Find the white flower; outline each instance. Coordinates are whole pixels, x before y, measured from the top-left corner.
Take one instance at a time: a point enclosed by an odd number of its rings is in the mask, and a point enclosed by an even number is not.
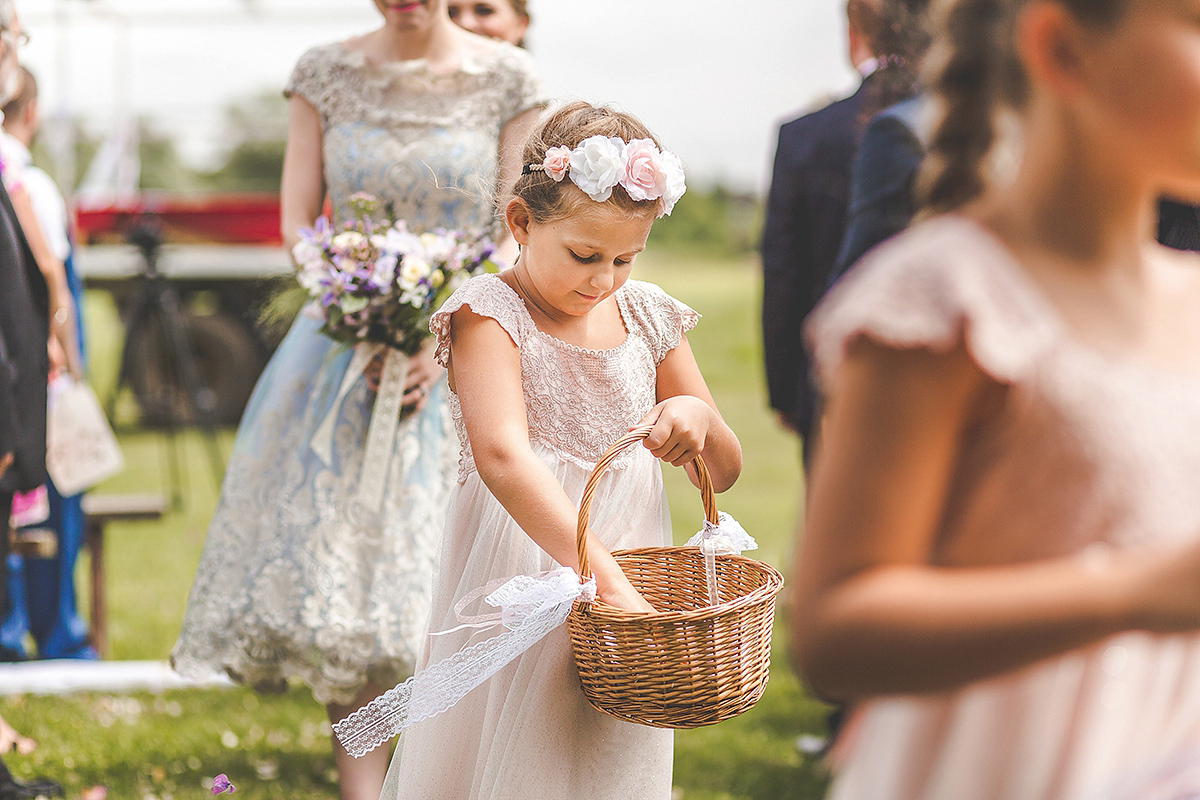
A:
[[[416,256],[409,256],[404,258],[400,268],[401,283],[406,288],[414,287],[420,280],[430,275],[432,270],[428,262]]]
[[[318,267],[314,269],[311,265],[307,267],[302,267],[297,273],[296,277],[301,286],[307,290],[311,296],[319,294],[324,287],[327,274],[325,270]]]
[[[292,256],[295,263],[302,268],[319,263],[323,261],[323,252],[318,246],[307,240],[302,239],[296,243],[292,249]]]
[[[377,233],[369,235],[369,241],[372,247],[378,249],[382,249],[386,242],[386,236],[382,234]]]
[[[571,153],[569,178],[594,201],[603,202],[609,199],[612,189],[624,174],[624,166],[623,153],[625,144],[621,139],[614,137],[607,137],[596,135],[583,140]]]
[[[663,151],[660,157],[660,167],[665,177],[665,188],[661,199],[662,209],[660,215],[670,215],[676,203],[683,195],[686,189],[684,172],[681,161],[673,152]]]
[[[344,231],[334,236],[331,243],[333,247],[343,252],[353,250],[363,245],[367,244],[367,239],[361,233],[351,230],[349,231]]]
[[[454,249],[455,243],[453,239],[433,233],[428,232],[422,234],[418,237],[427,258],[431,261],[446,261]]]
[[[361,297],[350,295],[343,295],[340,301],[340,307],[344,314],[352,314],[362,310],[368,305],[368,299]]]
[[[396,254],[391,252],[383,252],[376,260],[373,266],[372,273],[372,278],[378,283],[382,285],[390,285],[395,278],[395,274],[398,258]]]
[[[383,249],[388,252],[402,255],[418,251],[421,247],[419,238],[407,231],[402,222],[387,231]]]

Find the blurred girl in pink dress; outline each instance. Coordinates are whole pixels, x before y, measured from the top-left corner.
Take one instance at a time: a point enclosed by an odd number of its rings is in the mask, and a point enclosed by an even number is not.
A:
[[[1197,257],[1160,248],[1153,240],[1156,197],[1200,198],[1200,4],[1192,0],[952,0],[940,4],[930,89],[942,105],[922,183],[928,217],[860,263],[821,305],[809,330],[828,404],[809,502],[807,531],[794,568],[792,626],[797,655],[814,689],[858,709],[835,758],[834,800],[1109,800],[1200,796],[1200,278]]]

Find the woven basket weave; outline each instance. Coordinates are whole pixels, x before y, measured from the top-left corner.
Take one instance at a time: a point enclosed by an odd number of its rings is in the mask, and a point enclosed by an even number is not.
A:
[[[784,584],[780,572],[761,562],[740,556],[716,556],[720,604],[710,606],[703,557],[698,547],[655,547],[616,551],[612,554],[636,589],[661,613],[654,614],[626,611],[598,602],[576,604],[568,618],[569,632],[585,696],[599,711],[629,721],[662,728],[692,728],[716,723],[743,713],[757,702],[767,683],[775,597]],[[586,547],[592,497],[602,474],[623,449],[647,437],[650,426],[635,429],[612,445],[596,466],[586,486],[580,508],[578,526],[580,574],[590,576]],[[708,470],[699,456],[692,463],[698,475],[706,518],[715,525],[718,513]]]

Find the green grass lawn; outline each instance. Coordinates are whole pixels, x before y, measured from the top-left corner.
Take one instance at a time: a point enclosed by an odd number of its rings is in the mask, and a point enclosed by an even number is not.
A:
[[[246,800],[336,798],[336,785],[324,713],[303,686],[274,697],[240,689],[0,698],[0,713],[41,744],[32,756],[5,759],[19,776],[47,775],[65,782],[70,796],[91,785],[105,784],[112,798],[197,800],[211,796],[205,781],[226,772]],[[715,261],[697,257],[649,254],[640,263],[635,276],[658,283],[705,316],[690,338],[711,389],[744,448],[744,469],[738,484],[717,500],[761,542],[757,557],[783,569],[791,549],[801,490],[797,443],[777,428],[765,407],[758,325],[759,278],[753,261]],[[777,625],[771,681],[763,698],[749,713],[719,725],[676,734],[676,795],[689,800],[815,800],[823,795],[825,778],[820,767],[796,748],[797,736],[824,732],[824,707],[807,696],[786,663],[784,633]],[[112,524],[108,529],[109,657],[116,659],[164,659],[174,642],[217,492],[199,438],[194,432],[180,438],[185,469],[185,502],[159,523]],[[128,468],[100,488],[116,492],[167,492],[166,451],[160,436],[145,431],[120,431]],[[113,386],[121,333],[108,297],[91,293],[87,301],[95,385],[103,400]],[[679,470],[668,469],[667,481],[677,543],[698,530],[702,514],[697,493]],[[221,432],[221,447],[228,453],[232,431]],[[86,563],[80,564],[80,588],[86,590]]]

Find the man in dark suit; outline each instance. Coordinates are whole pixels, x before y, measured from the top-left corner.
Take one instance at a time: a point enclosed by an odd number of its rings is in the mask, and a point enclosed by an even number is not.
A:
[[[45,282],[21,230],[7,192],[0,181],[0,534],[0,554],[7,556],[9,520],[13,493],[37,488],[45,482],[46,419],[49,323],[49,293]],[[13,77],[18,76],[17,51],[22,34],[12,0],[0,0],[0,102],[6,102],[20,84]]]
[[[767,205],[761,248],[764,275],[762,321],[769,400],[783,426],[801,435],[807,463],[814,422],[814,395],[809,386],[809,363],[802,344],[802,323],[824,292],[843,237],[850,186],[850,173],[875,61],[874,40],[878,23],[878,0],[848,0],[847,9],[850,61],[866,77],[854,95],[781,125]]]

